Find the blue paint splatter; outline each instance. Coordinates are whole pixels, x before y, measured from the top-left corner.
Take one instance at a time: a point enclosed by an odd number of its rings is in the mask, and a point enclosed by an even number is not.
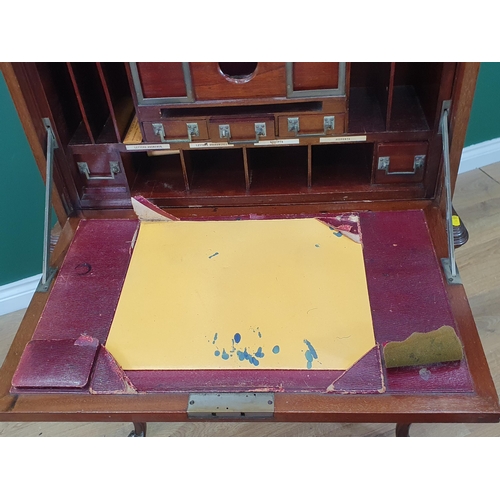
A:
[[[259,361],[253,356],[248,353],[247,349],[246,347],[244,351],[239,350],[237,353],[238,357],[240,361],[245,361],[245,360],[249,361],[249,363],[255,366],[259,366]]]
[[[218,350],[217,349],[214,353],[215,356],[219,356],[220,355],[220,351]]]
[[[307,346],[309,350],[314,358],[315,359],[319,358],[318,357],[316,352],[314,348],[311,343],[307,340],[304,340],[304,342]]]
[[[342,233],[334,228],[334,227],[329,226],[329,228],[333,231],[334,235],[338,237],[342,237]]]
[[[218,337],[218,333],[215,333],[214,338],[212,343],[215,344],[216,341]]]
[[[280,347],[277,345],[273,347],[272,351],[274,354],[278,354],[280,351]]]
[[[319,248],[321,246],[319,244],[315,244],[315,247]]]
[[[307,345],[308,349],[305,353],[305,357],[307,362],[307,369],[312,369],[312,366],[313,360],[318,358],[318,356],[314,348],[311,343],[307,340],[305,338],[304,343]]]
[[[225,349],[223,349],[222,358],[222,359],[226,360],[229,359],[229,355],[226,353]]]
[[[254,355],[258,358],[263,358],[265,354],[264,353],[262,350],[262,347],[259,347],[257,351]]]
[[[209,256],[208,258],[210,259],[220,254],[218,253],[220,252],[215,252],[215,253]]]
[[[241,340],[241,335],[239,333],[235,333],[234,337],[234,341],[237,345]]]

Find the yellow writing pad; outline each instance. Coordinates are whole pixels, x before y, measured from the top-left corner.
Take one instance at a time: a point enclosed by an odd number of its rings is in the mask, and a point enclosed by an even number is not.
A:
[[[346,370],[375,345],[363,258],[362,247],[316,219],[286,220],[200,221],[142,222],[106,346],[124,370],[241,369],[299,369]]]

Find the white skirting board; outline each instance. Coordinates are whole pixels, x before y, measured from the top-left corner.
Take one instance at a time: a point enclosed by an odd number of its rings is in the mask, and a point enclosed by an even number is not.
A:
[[[37,287],[42,275],[38,274],[6,285],[0,286],[0,316],[12,312],[25,308],[28,306]]]
[[[27,307],[41,278],[40,274],[6,285],[0,286],[0,316]],[[482,142],[482,143],[469,146],[463,149],[459,170],[459,174],[475,169],[484,167],[493,163],[500,162],[500,138]]]
[[[477,144],[466,147],[463,150],[459,170],[459,174],[462,173],[489,165],[500,161],[500,138],[497,138]]]

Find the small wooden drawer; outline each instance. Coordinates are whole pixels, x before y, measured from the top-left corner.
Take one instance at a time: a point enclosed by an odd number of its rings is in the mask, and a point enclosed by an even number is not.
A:
[[[123,170],[119,154],[113,153],[96,153],[94,152],[81,154],[77,152],[73,154],[80,180],[80,184],[85,185],[106,185],[119,183],[124,181]]]
[[[329,115],[321,114],[300,114],[291,116],[289,115],[279,116],[278,120],[279,134],[280,137],[325,137],[331,135],[335,135],[344,133],[344,114]]]
[[[143,123],[144,133],[146,142],[155,143],[165,142],[166,143],[187,143],[202,140],[204,141],[208,139],[208,132],[206,120],[193,119],[195,120],[179,120],[151,122],[147,122]]]
[[[405,143],[396,143],[378,144],[377,149],[374,166],[374,179],[375,183],[410,182],[421,182],[423,178],[425,169],[428,147],[428,142],[407,142]]]
[[[274,123],[274,118],[249,117],[242,119],[242,118],[235,120],[234,118],[228,119],[220,118],[210,120],[209,125],[209,130],[210,140],[214,142],[227,142],[237,144],[252,144],[260,141],[271,140],[275,138]]]

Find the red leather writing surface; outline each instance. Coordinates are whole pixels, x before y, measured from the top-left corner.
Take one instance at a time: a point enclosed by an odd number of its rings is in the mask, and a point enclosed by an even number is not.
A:
[[[444,325],[452,326],[459,335],[447,298],[441,267],[433,248],[423,211],[402,211],[400,212],[372,212],[360,213],[360,223],[372,316],[376,340],[382,345],[387,342],[404,340],[416,331],[423,332],[434,330]],[[387,392],[467,392],[473,389],[465,357],[461,362],[429,367],[422,371],[422,367],[386,370]]]
[[[440,265],[435,254],[422,211],[360,213],[360,228],[349,215],[318,214],[318,218],[353,234],[360,234],[363,245],[368,288],[376,341],[382,345],[389,340],[403,340],[416,331],[430,331],[446,324],[454,327],[459,336],[448,302]],[[126,274],[131,252],[131,243],[139,222],[132,220],[89,220],[81,222],[50,296],[34,335],[33,340],[76,340],[83,334],[105,343]],[[123,373],[102,349],[95,365],[91,386],[92,392],[127,392],[135,388],[140,392],[250,390],[326,392],[333,382],[334,392],[380,392],[382,386],[380,357],[372,352],[346,372],[279,371],[183,371],[171,372],[139,371]],[[472,384],[465,359],[460,362],[433,366],[386,370],[382,367],[387,393],[472,392]],[[37,380],[37,366],[27,353],[22,360],[23,370],[33,370],[32,374],[25,373],[26,380]],[[71,379],[80,385],[85,377],[73,374]],[[27,391],[28,385],[14,387],[14,391]],[[49,392],[61,390],[63,386],[52,386]],[[266,217],[251,215],[243,218],[261,219]],[[38,392],[41,386],[37,385],[30,390]]]
[[[126,274],[131,255],[131,243],[139,223],[135,220],[81,220],[74,238],[59,272],[47,303],[33,337],[34,340],[51,339],[75,339],[84,334],[97,338],[103,344],[106,340]]]

